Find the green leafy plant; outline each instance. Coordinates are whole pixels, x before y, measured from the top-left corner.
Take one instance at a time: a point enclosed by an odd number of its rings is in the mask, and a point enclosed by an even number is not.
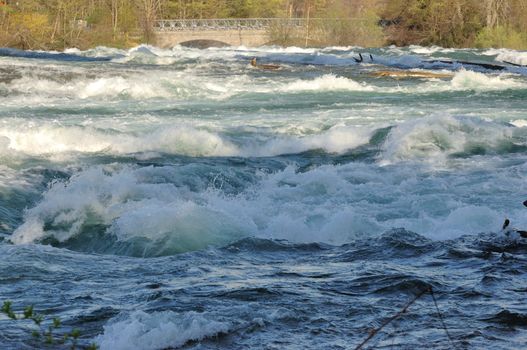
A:
[[[523,49],[527,49],[527,34],[515,30],[512,28],[504,26],[497,26],[493,28],[486,27],[479,32],[478,32],[475,43],[476,47],[484,48],[493,47],[504,47],[521,50]]]
[[[50,346],[56,344],[61,344],[69,346],[71,350],[79,349],[78,340],[81,334],[80,330],[75,328],[69,332],[64,332],[60,332],[61,321],[57,316],[48,321],[44,317],[44,315],[36,313],[33,305],[25,307],[22,314],[16,314],[13,309],[11,301],[4,301],[0,311],[12,320],[31,320],[37,328],[32,330],[31,333],[32,338],[41,343]],[[99,348],[96,344],[91,344],[82,348],[86,350],[95,350]],[[61,333],[62,336],[58,335]]]

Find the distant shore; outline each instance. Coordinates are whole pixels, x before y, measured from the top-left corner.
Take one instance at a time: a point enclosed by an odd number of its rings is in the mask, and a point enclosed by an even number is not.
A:
[[[85,49],[101,46],[121,48],[129,48],[145,43],[158,46],[168,46],[169,44],[158,45],[157,38],[160,20],[209,21],[245,21],[249,19],[297,21],[303,24],[266,26],[269,38],[267,43],[282,46],[316,47],[339,46],[381,47],[390,45],[403,46],[415,45],[426,46],[435,45],[446,48],[506,48],[518,50],[527,50],[527,7],[520,0],[437,0],[433,1],[409,0],[354,0],[354,6],[343,0],[327,2],[277,0],[262,2],[235,1],[218,1],[198,2],[159,0],[122,0],[100,1],[83,0],[50,2],[43,0],[0,0],[0,47],[10,47],[33,50],[63,50],[70,47]],[[218,39],[205,36],[192,38],[198,41],[189,45],[204,47],[216,45],[205,40]],[[232,26],[230,32],[236,32],[238,26]],[[243,46],[256,46],[252,43]]]

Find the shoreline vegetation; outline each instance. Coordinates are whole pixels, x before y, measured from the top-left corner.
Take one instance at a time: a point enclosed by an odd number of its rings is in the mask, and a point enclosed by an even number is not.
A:
[[[129,48],[144,43],[155,44],[154,22],[159,19],[246,18],[300,18],[309,19],[309,41],[301,31],[286,26],[270,28],[271,44],[283,46],[310,46],[314,47],[355,45],[365,47],[421,45],[434,45],[457,48],[466,47],[487,48],[491,47],[527,50],[527,2],[523,0],[271,0],[265,1],[243,0],[6,0],[0,0],[0,46],[34,50],[61,50],[72,47],[83,49],[99,46]]]

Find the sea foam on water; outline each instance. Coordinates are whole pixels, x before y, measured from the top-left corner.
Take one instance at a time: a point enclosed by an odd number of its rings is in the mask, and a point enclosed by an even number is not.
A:
[[[377,48],[343,47],[318,48],[242,47],[199,49],[179,47],[164,49],[143,45],[128,50],[100,47],[89,50],[68,49],[64,53],[0,49],[0,73],[0,275],[1,291],[19,309],[34,304],[37,311],[54,310],[68,327],[82,329],[80,346],[95,342],[103,349],[216,348],[345,348],[359,344],[367,335],[369,326],[390,318],[418,293],[421,297],[378,340],[378,347],[452,347],[439,323],[443,320],[456,345],[469,348],[520,349],[524,339],[525,238],[509,238],[501,228],[506,217],[513,228],[527,229],[526,209],[522,205],[527,188],[527,123],[524,110],[527,85],[525,69],[504,62],[522,63],[523,52],[503,50],[451,49],[418,46]],[[0,321],[5,347],[17,349],[32,344],[25,327]],[[392,77],[373,73],[382,71],[443,74],[439,77]],[[251,58],[281,66],[279,70],[267,71],[249,65]],[[506,67],[500,71],[458,61],[481,61]],[[432,287],[443,319],[438,318],[435,304],[427,290]]]

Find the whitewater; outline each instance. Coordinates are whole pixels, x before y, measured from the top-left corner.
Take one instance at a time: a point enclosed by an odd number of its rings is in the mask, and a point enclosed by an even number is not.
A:
[[[357,47],[300,48],[292,47],[160,48],[144,45],[128,50],[100,47],[85,51],[69,49],[62,52],[26,51],[0,47],[0,304],[8,299],[19,314],[29,304],[48,319],[60,317],[63,332],[80,329],[80,347],[95,343],[103,350],[142,349],[354,349],[374,330],[419,296],[397,320],[389,323],[366,344],[364,349],[519,349],[527,344],[527,240],[501,227],[507,217],[515,228],[527,230],[527,140],[527,66],[527,52],[501,49],[486,50],[412,46],[369,49]],[[63,348],[58,344],[48,348],[30,335],[35,325],[0,315],[0,349]],[[392,77],[375,74],[382,71],[440,73],[441,77]],[[265,70],[250,65],[251,58],[281,66],[276,70]],[[498,70],[466,61],[504,67]],[[360,52],[364,62],[355,62]]]

